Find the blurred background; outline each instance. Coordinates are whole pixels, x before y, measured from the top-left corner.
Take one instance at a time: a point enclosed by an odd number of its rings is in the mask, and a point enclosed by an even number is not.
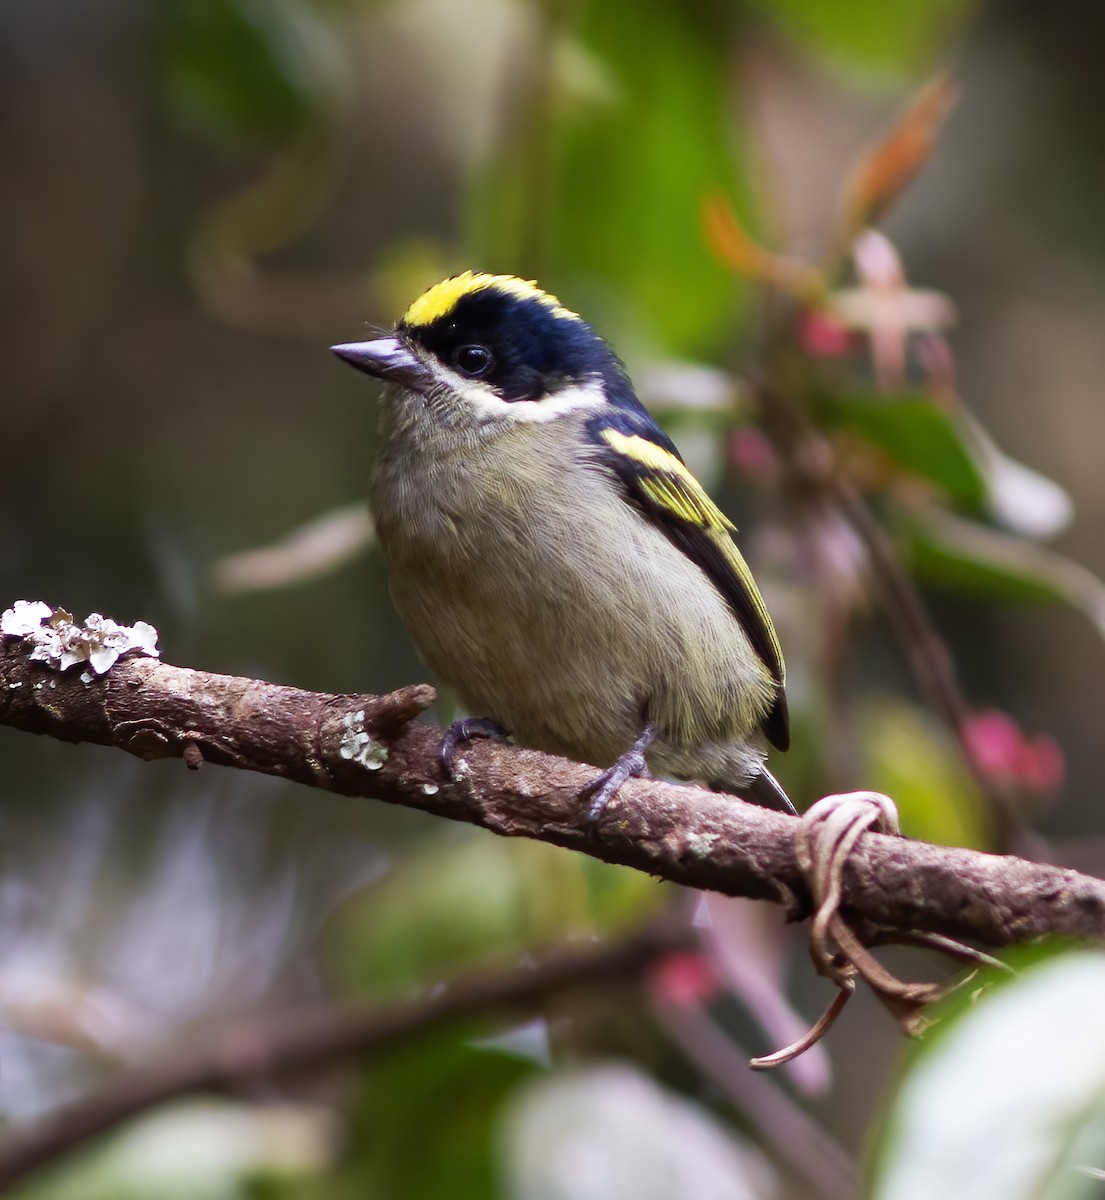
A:
[[[361,501],[375,441],[374,387],[326,351],[396,317],[432,281],[468,267],[535,277],[611,339],[694,468],[733,516],[778,624],[788,663],[796,748],[775,766],[802,808],[827,791],[873,786],[895,796],[909,833],[951,843],[997,847],[994,795],[1055,861],[1105,871],[1098,765],[1105,626],[1101,380],[1105,378],[1105,76],[1099,67],[1105,11],[1091,0],[923,0],[890,6],[877,0],[389,0],[7,0],[0,13],[0,387],[5,417],[0,494],[0,595],[156,624],[166,661],[329,692],[382,691],[426,678],[390,605]],[[522,1022],[489,1021],[238,1098],[164,1106],[26,1187],[37,1196],[706,1197],[848,1195],[902,1063],[904,1041],[889,1014],[859,995],[822,1049],[768,1083],[772,1100],[744,1090],[745,1057],[778,1047],[828,1000],[796,934],[756,906],[705,906],[649,879],[564,852],[240,773],[154,762],[0,731],[0,1116],[15,1132],[126,1069],[240,1018],[327,998],[404,1001],[468,973],[504,971],[560,942],[615,941],[667,908],[696,917],[702,951],[669,957],[641,982],[576,988]],[[950,732],[912,674],[857,535],[773,435],[768,393],[797,408],[888,533],[953,653],[971,718]]]

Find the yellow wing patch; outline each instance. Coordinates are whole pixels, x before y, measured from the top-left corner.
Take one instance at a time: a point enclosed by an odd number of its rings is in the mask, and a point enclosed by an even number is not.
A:
[[[696,526],[728,532],[735,528],[680,460],[664,448],[641,436],[624,434],[614,429],[604,429],[601,435],[613,449],[641,467],[645,473],[638,480],[639,486],[653,501],[672,514]]]
[[[634,486],[664,517],[678,519],[691,527],[701,539],[698,553],[685,546],[715,580],[745,621],[748,630],[771,672],[781,685],[785,677],[782,654],[775,629],[751,572],[730,534],[736,528],[716,505],[681,460],[669,451],[647,438],[608,428],[601,431],[601,436],[613,450],[634,466],[635,471]],[[724,564],[720,579],[703,558],[720,561]]]
[[[521,300],[533,300],[541,304],[558,319],[581,320],[578,315],[560,304],[557,298],[539,288],[535,282],[508,275],[499,275],[473,272],[469,270],[438,283],[413,302],[401,319],[401,323],[412,327],[426,327],[449,314],[463,297],[483,290],[492,289]]]

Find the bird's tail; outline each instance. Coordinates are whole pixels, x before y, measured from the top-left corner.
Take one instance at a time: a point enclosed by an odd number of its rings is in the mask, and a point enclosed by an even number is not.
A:
[[[765,766],[751,781],[736,790],[741,797],[753,803],[797,816],[797,810],[781,785]]]

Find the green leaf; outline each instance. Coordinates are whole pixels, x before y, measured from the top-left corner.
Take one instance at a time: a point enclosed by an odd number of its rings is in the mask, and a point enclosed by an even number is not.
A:
[[[878,1141],[872,1196],[880,1200],[1081,1200],[1100,1195],[1100,1184],[1085,1172],[1105,1168],[1105,1026],[1100,999],[1105,993],[1105,952],[1080,950],[1041,963],[983,997],[921,1045],[898,1090]]]
[[[925,392],[893,396],[872,393],[821,399],[817,409],[832,426],[853,431],[888,455],[896,464],[935,483],[958,505],[986,513],[997,523],[1011,531],[1037,540],[1053,536],[1068,525],[1074,511],[1069,495],[1058,484],[1005,454],[982,425],[964,407],[942,408]]]
[[[907,552],[915,575],[921,580],[976,595],[1012,601],[1063,603],[1081,611],[1105,637],[1105,583],[1085,568],[1055,552],[1028,541],[960,517],[934,510],[912,523],[906,532]]]
[[[976,508],[983,506],[988,493],[988,480],[982,465],[973,452],[955,412],[938,406],[926,395],[834,397],[820,406],[833,424],[856,432],[891,457],[897,464],[936,483],[957,503]]]

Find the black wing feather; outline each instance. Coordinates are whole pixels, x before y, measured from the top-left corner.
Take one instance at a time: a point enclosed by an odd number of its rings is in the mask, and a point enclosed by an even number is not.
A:
[[[593,442],[600,450],[603,460],[623,482],[629,499],[646,513],[683,553],[703,570],[725,598],[777,686],[774,703],[763,721],[764,734],[775,748],[786,751],[790,741],[784,665],[777,636],[752,575],[731,537],[732,526],[687,469],[673,443],[643,408],[625,407],[596,419],[590,427]]]

